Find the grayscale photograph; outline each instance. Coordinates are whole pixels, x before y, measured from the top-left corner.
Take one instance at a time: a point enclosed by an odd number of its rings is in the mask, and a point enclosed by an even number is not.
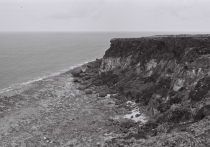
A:
[[[210,147],[210,0],[0,0],[0,147]]]

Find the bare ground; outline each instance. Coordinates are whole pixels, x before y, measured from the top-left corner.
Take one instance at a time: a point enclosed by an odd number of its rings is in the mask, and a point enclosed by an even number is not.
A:
[[[73,79],[69,73],[67,73],[23,86],[15,90],[2,94],[1,93],[0,106],[0,147],[53,147],[88,146],[92,147],[97,146],[103,146],[105,142],[120,133],[118,125],[110,125],[110,118],[123,114],[126,110],[122,108],[115,108],[113,99],[107,98],[98,98],[96,94],[85,95],[83,91],[76,90],[78,85],[72,82]]]

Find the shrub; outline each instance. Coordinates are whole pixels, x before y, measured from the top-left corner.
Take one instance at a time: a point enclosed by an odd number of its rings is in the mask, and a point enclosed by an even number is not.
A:
[[[154,92],[154,86],[151,87],[147,89],[143,90],[142,89],[141,98],[140,96],[140,101],[143,102],[144,105],[147,105],[149,103],[150,99],[152,96]]]
[[[161,124],[166,122],[170,123],[174,124],[172,123],[177,123],[185,121],[187,121],[192,118],[192,114],[190,109],[186,108],[185,109],[182,105],[178,104],[179,105],[172,105],[174,106],[170,108],[172,109],[170,109],[157,117],[156,121],[159,123],[161,123]]]
[[[205,95],[209,92],[210,88],[210,77],[207,77],[200,79],[196,85],[194,89],[194,90],[191,91],[189,95],[191,99],[191,100],[195,101],[199,101],[202,100]]]

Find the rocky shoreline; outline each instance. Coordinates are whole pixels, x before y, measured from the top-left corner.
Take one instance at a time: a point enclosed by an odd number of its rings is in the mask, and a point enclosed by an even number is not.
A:
[[[94,83],[100,67],[101,60],[96,60],[65,73],[39,81],[25,85],[15,90],[4,93],[0,95],[0,146],[5,147],[33,147],[37,146],[42,147],[59,147],[82,146],[97,146],[95,147],[109,146],[109,143],[114,141],[115,138],[121,138],[128,137],[130,130],[136,133],[140,122],[136,122],[126,118],[126,113],[128,116],[135,107],[132,103],[121,103],[118,99],[119,95],[115,92],[111,92],[107,86],[100,85],[100,83]],[[71,73],[79,68],[80,74],[73,78]],[[140,138],[145,137],[140,135],[134,135],[134,137]],[[135,114],[134,118],[140,118],[140,114]]]
[[[110,47],[106,52],[103,58],[88,63],[62,74],[29,84],[25,87],[0,95],[0,146],[5,147],[33,147],[37,146],[44,147],[72,147],[76,146],[101,147],[119,147],[123,146],[144,147],[161,147],[165,146],[176,147],[186,146],[205,147],[210,145],[210,127],[209,123],[210,117],[210,100],[209,96],[210,86],[209,74],[210,68],[210,35],[170,35],[168,36],[159,36],[125,39],[112,39]]]

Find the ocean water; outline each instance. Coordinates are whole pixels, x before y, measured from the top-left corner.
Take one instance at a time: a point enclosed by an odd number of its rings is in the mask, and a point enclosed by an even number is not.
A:
[[[97,58],[101,58],[110,45],[110,40],[113,38],[120,38],[149,36],[153,35],[164,34],[159,32],[1,32],[0,35],[0,92],[1,92],[17,85],[25,83],[29,83],[38,80],[40,80],[45,77],[54,75],[72,68],[73,67],[88,61],[94,60]]]

